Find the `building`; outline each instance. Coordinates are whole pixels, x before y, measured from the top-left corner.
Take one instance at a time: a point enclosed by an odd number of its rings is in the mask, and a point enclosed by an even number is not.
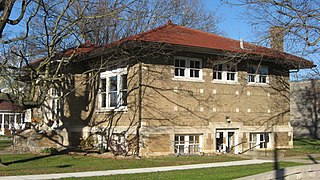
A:
[[[4,135],[7,134],[7,135],[11,134],[15,131],[22,129],[25,127],[24,110],[10,102],[2,100],[0,100],[0,135]]]
[[[314,79],[309,80],[299,81],[294,82],[290,82],[291,95],[290,98],[290,109],[291,125],[293,126],[294,138],[312,138],[319,139],[320,137],[320,80]]]
[[[56,88],[63,97],[50,101],[56,94],[51,94],[49,101],[54,102],[55,106],[51,105],[51,115],[60,120],[56,128],[65,129],[61,144],[68,146],[77,146],[85,141],[92,142],[94,146],[107,149],[119,154],[138,154],[143,156],[164,155],[176,153],[182,154],[213,153],[245,153],[260,149],[264,150],[276,147],[283,148],[291,148],[293,144],[293,131],[290,124],[289,91],[289,69],[296,69],[309,68],[313,66],[312,62],[283,52],[243,42],[173,24],[169,20],[167,24],[149,31],[129,37],[105,46],[97,46],[86,44],[78,48],[65,51],[64,55],[75,54],[73,61],[69,62],[63,73],[65,78],[63,82],[56,82]],[[48,118],[44,117],[45,121],[49,122]]]

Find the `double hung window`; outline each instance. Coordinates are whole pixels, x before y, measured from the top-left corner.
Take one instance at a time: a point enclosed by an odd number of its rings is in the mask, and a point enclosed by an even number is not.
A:
[[[269,72],[268,67],[266,66],[258,66],[250,65],[249,64],[247,74],[248,72],[248,79],[247,77],[248,83],[254,83],[267,84],[269,80],[268,76]]]
[[[176,57],[174,61],[174,77],[182,79],[182,78],[187,79],[202,79],[202,65],[201,60],[192,58],[178,57]]]
[[[60,87],[53,87],[48,90],[48,96],[44,103],[44,106],[40,107],[44,109],[42,109],[45,113],[44,118],[47,123],[49,123],[49,122],[53,123],[60,119],[62,115],[63,110],[63,106],[62,95],[63,97],[62,91],[58,88]],[[51,124],[50,126],[52,127]]]
[[[175,151],[175,153],[180,154],[193,154],[201,152],[201,141],[200,143],[201,137],[202,135],[197,134],[195,135],[175,135],[174,145]]]
[[[99,107],[101,110],[105,109],[109,109],[122,108],[127,106],[127,94],[128,90],[127,83],[127,71],[124,69],[116,69],[118,70],[111,71],[107,71],[103,73],[100,74],[100,92],[99,90],[100,96],[100,100]]]
[[[56,88],[52,88],[50,91],[50,113],[51,117],[48,117],[52,119],[50,120],[56,120],[61,117],[61,102],[60,98],[61,100],[61,95],[62,95],[60,90]]]
[[[255,149],[268,148],[269,137],[269,133],[250,133],[250,149]]]
[[[224,64],[220,64],[215,66],[213,70],[213,81],[222,82],[237,82],[237,71],[236,64],[228,63]]]

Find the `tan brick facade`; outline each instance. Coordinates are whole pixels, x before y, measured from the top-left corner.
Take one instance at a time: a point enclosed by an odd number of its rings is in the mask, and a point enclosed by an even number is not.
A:
[[[288,71],[271,63],[262,62],[262,65],[269,66],[269,84],[260,85],[247,85],[247,64],[258,64],[260,61],[254,62],[242,61],[237,63],[237,83],[221,83],[213,82],[213,70],[206,56],[188,55],[202,60],[202,80],[179,80],[174,78],[174,57],[165,61],[161,58],[144,62],[142,69],[142,119],[140,132],[141,136],[140,144],[142,156],[163,155],[177,153],[177,138],[183,138],[185,143],[189,143],[189,150],[207,153],[225,152],[236,153],[248,152],[256,141],[265,142],[267,145],[257,145],[262,149],[273,149],[276,139],[278,148],[292,148],[292,128],[289,123],[289,116],[288,83]],[[98,99],[99,93],[93,88],[89,91],[84,81],[88,81],[89,75],[75,76],[75,81],[78,87],[76,92],[65,103],[65,118],[70,118],[70,132],[81,132],[84,138],[97,131],[97,127],[108,129],[112,129],[111,133],[119,133],[124,132],[126,138],[134,135],[137,127],[139,109],[138,104],[138,64],[128,67],[128,101],[127,110],[115,111],[99,111],[98,106]],[[91,97],[85,103],[81,98],[87,96]],[[199,147],[191,146],[191,142],[197,142]],[[88,124],[83,126],[78,122],[84,121]]]

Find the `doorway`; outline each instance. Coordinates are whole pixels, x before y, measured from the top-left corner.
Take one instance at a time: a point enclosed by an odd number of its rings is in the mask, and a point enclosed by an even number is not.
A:
[[[217,129],[216,132],[216,152],[231,153],[237,154],[238,152],[238,146],[237,148],[238,140],[238,130],[236,129]]]

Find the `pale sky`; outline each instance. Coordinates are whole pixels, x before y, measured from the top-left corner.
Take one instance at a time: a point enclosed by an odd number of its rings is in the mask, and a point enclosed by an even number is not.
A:
[[[253,39],[250,35],[250,28],[249,24],[246,23],[244,18],[240,18],[243,16],[243,10],[245,10],[241,7],[236,7],[220,3],[220,0],[203,0],[208,10],[212,10],[218,15],[221,20],[220,24],[219,25],[220,30],[224,31],[226,33],[223,36],[238,40],[242,38],[246,41],[250,41]]]

